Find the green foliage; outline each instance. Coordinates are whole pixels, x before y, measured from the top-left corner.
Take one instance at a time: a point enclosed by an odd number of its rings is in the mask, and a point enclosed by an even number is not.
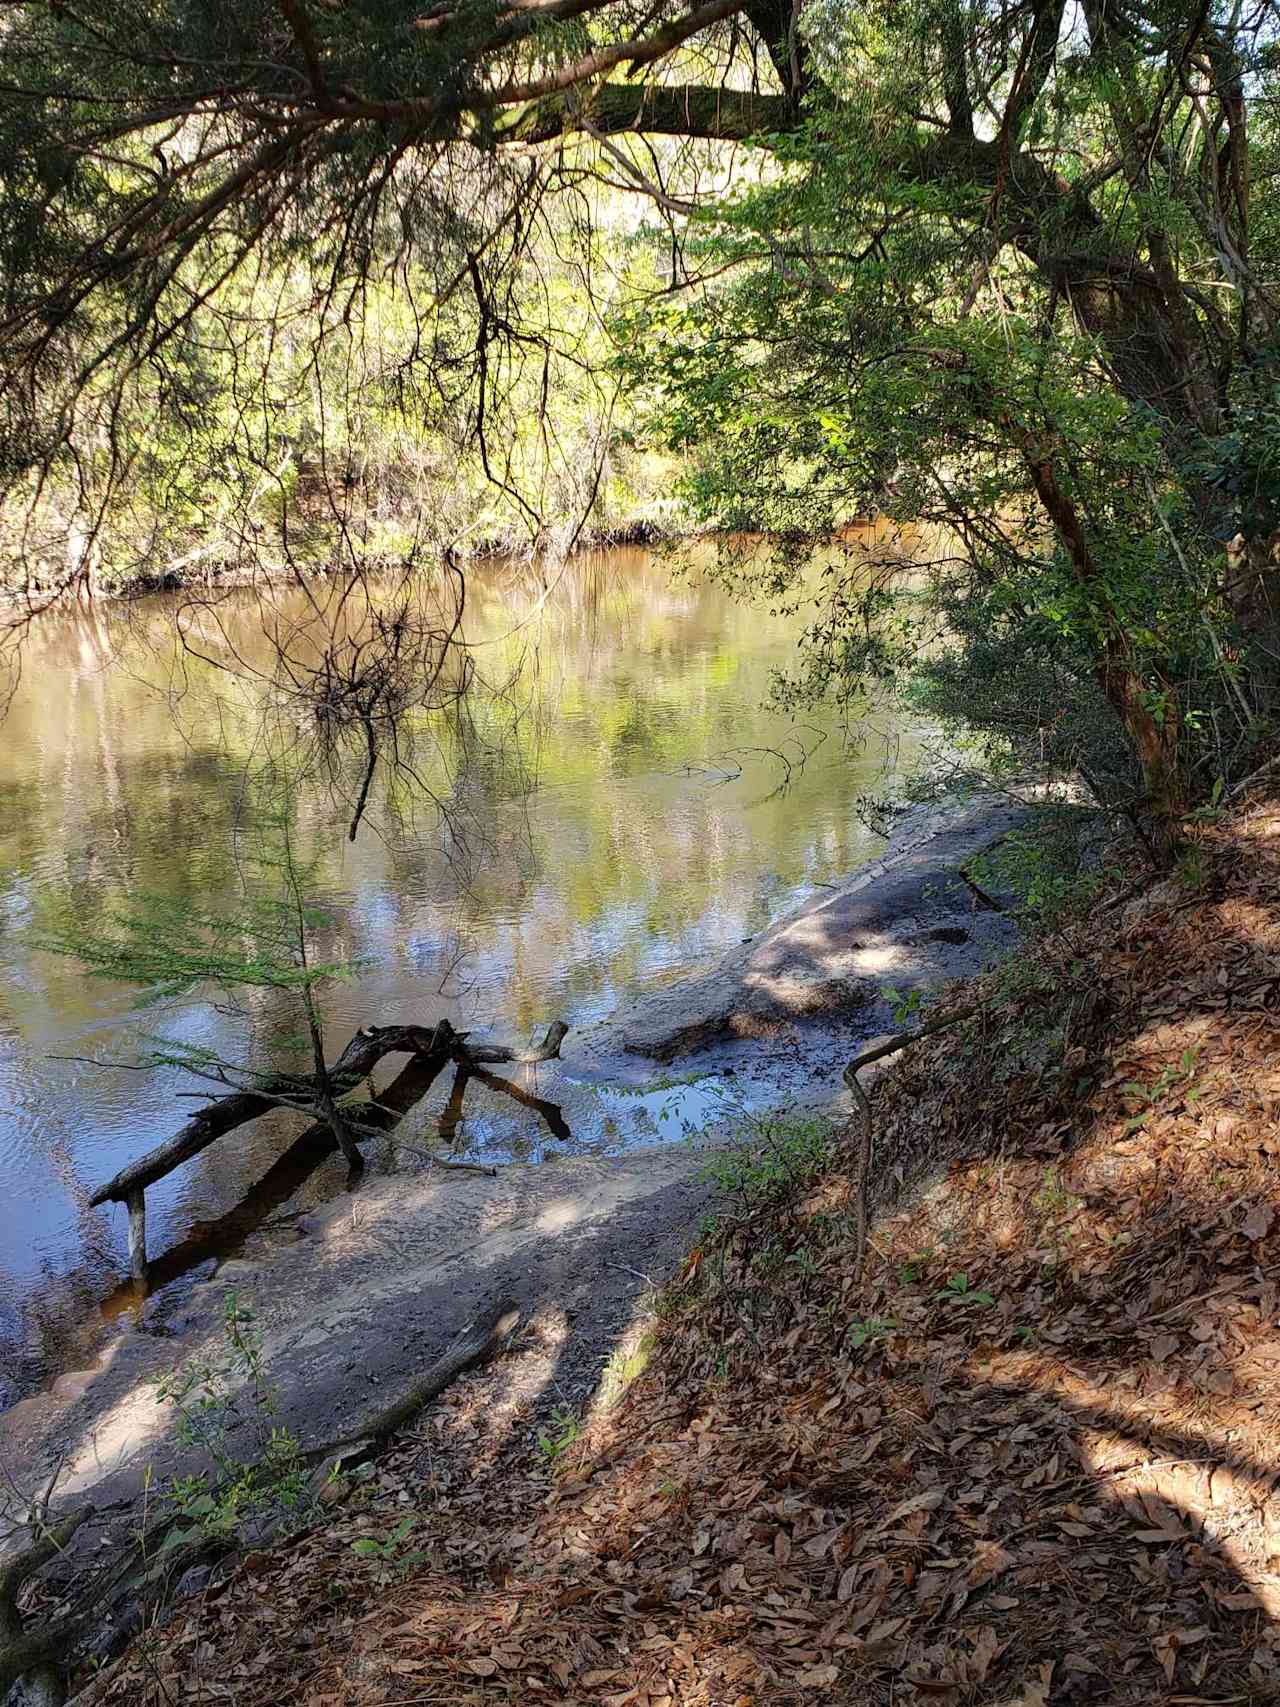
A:
[[[182,896],[150,894],[110,902],[91,926],[84,924],[68,902],[62,920],[33,934],[33,946],[78,961],[91,976],[137,987],[139,1007],[264,990],[276,993],[292,1008],[298,1031],[276,1036],[281,1051],[311,1053],[313,1069],[321,1071],[319,995],[330,983],[357,975],[367,962],[347,957],[329,959],[315,949],[334,929],[333,915],[309,903],[304,893],[312,873],[296,856],[293,831],[294,797],[274,772],[258,781],[263,798],[254,829],[243,835],[237,869],[241,889],[235,908],[215,912]],[[232,1067],[215,1052],[185,1038],[153,1037],[140,1066],[174,1066],[234,1089],[237,1075],[250,1081],[271,1077],[276,1068]]]
[[[1241,377],[1230,432],[1177,437],[1137,382],[1117,381],[1105,324],[1072,324],[1061,291],[1013,242],[982,255],[970,225],[983,198],[963,169],[948,176],[944,146],[916,129],[931,77],[944,78],[924,7],[887,49],[873,12],[851,27],[846,50],[861,60],[857,103],[822,108],[776,151],[781,170],[728,196],[700,221],[699,253],[711,283],[687,299],[638,310],[620,328],[622,371],[648,391],[654,432],[692,461],[682,487],[694,515],[727,538],[719,571],[728,584],[811,616],[800,661],[777,682],[778,699],[796,707],[832,693],[846,705],[892,692],[974,748],[986,766],[1082,773],[1107,804],[1146,804],[1157,773],[1133,746],[1144,717],[1177,748],[1176,764],[1195,787],[1240,769],[1268,727],[1262,653],[1246,655],[1221,598],[1223,518],[1206,492],[1230,493],[1236,524],[1255,534],[1271,525],[1276,407],[1264,355]],[[1117,126],[1117,88],[1094,67],[1053,84],[1033,121],[1091,159]],[[1144,219],[1199,242],[1179,186],[1147,183],[1138,200],[1104,191],[1096,238],[1118,252],[1143,243]],[[877,520],[815,577],[806,565],[805,543],[871,515]],[[768,552],[742,541],[763,532]]]
[[[989,1307],[995,1304],[994,1295],[987,1291],[973,1288],[967,1273],[959,1272],[950,1276],[942,1289],[936,1294],[937,1298],[953,1304],[965,1306]]]
[[[834,1142],[834,1130],[829,1120],[796,1114],[743,1115],[738,1135],[732,1144],[711,1154],[703,1174],[707,1178],[746,1207],[777,1199],[818,1176],[830,1156]]]
[[[1122,1095],[1133,1111],[1125,1121],[1125,1132],[1132,1132],[1145,1126],[1164,1101],[1173,1095],[1190,1109],[1204,1092],[1196,1082],[1196,1069],[1200,1047],[1195,1046],[1185,1049],[1176,1065],[1167,1064],[1151,1084],[1145,1085],[1137,1081],[1128,1081],[1121,1088]]]
[[[407,1514],[384,1536],[361,1536],[351,1542],[351,1551],[372,1566],[376,1582],[385,1583],[395,1580],[426,1560],[430,1556],[425,1549],[405,1548],[405,1543],[413,1533],[419,1521],[415,1514]]]
[[[177,1410],[179,1443],[204,1455],[208,1468],[174,1479],[163,1491],[163,1500],[174,1521],[163,1538],[163,1551],[205,1535],[230,1538],[252,1519],[295,1528],[309,1519],[316,1505],[307,1465],[295,1436],[278,1422],[278,1400],[266,1377],[262,1359],[262,1337],[249,1311],[231,1291],[224,1300],[222,1353],[217,1358],[191,1361],[157,1379],[156,1398]]]
[[[548,1425],[537,1433],[537,1448],[547,1465],[552,1465],[577,1441],[582,1432],[582,1423],[573,1408],[566,1404],[559,1404],[553,1411]]]
[[[1064,807],[1039,810],[1030,825],[1008,833],[992,848],[972,862],[971,874],[983,888],[1013,896],[1018,912],[1031,917],[1040,928],[1053,929],[1069,915],[1081,911],[1101,887],[1105,877],[1095,858],[1099,825],[1095,814]]]
[[[1064,1214],[1077,1207],[1082,1200],[1072,1194],[1064,1184],[1057,1168],[1050,1167],[1045,1170],[1043,1181],[1033,1200],[1035,1207],[1045,1214],[1050,1216]]]
[[[846,1342],[851,1350],[864,1350],[889,1337],[896,1330],[897,1324],[895,1318],[872,1318],[864,1319],[856,1318],[849,1324],[846,1334]]]
[[[635,443],[681,459],[687,510],[724,540],[723,579],[808,616],[807,646],[776,689],[785,705],[831,693],[847,706],[893,692],[994,766],[1079,771],[1100,801],[1152,819],[1161,858],[1187,800],[1236,775],[1276,729],[1280,616],[1271,534],[1280,516],[1279,219],[1267,194],[1280,146],[1274,115],[1280,72],[1272,16],[1143,3],[1082,12],[933,0],[845,9],[818,4],[788,23],[770,4],[706,18],[696,7],[639,51],[621,3],[547,12],[480,4],[440,8],[411,30],[391,1],[272,12],[249,0],[196,12],[175,0],[18,8],[0,40],[0,274],[0,481],[18,514],[1,547],[29,593],[154,561],[313,572],[403,560],[494,531],[540,543],[612,488],[633,498]],[[620,183],[641,187],[666,226],[639,227],[617,197]],[[809,545],[834,533],[849,550],[812,572]],[[1190,62],[1213,68],[1204,88],[1186,82]]]
[[[918,1018],[926,999],[925,992],[918,988],[904,992],[891,985],[885,985],[880,988],[881,997],[889,1004],[894,1023],[900,1027],[905,1027]]]

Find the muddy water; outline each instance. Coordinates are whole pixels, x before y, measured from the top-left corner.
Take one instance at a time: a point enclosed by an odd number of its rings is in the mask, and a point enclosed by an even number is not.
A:
[[[316,891],[334,916],[325,952],[367,958],[367,969],[329,994],[325,1024],[334,1050],[362,1023],[445,1018],[504,1039],[530,1037],[556,1015],[577,1026],[608,1013],[623,996],[697,968],[882,849],[854,811],[857,796],[880,789],[895,739],[879,730],[852,747],[832,721],[794,725],[762,708],[771,672],[794,652],[795,624],[733,603],[694,576],[672,581],[670,563],[637,549],[583,558],[548,583],[537,571],[500,565],[471,576],[467,630],[486,679],[507,691],[475,714],[474,739],[430,743],[416,756],[420,777],[452,809],[448,831],[406,783],[376,786],[368,822],[348,845],[343,812],[319,779],[298,801],[296,836],[317,863]],[[230,707],[217,677],[187,676],[179,703],[155,658],[172,613],[163,598],[46,624],[34,634],[18,692],[0,732],[0,928],[5,946],[0,1025],[0,1407],[76,1354],[123,1271],[124,1211],[86,1207],[92,1188],[174,1130],[193,1109],[178,1076],[86,1064],[130,1060],[156,1031],[258,1062],[283,1016],[257,998],[237,1014],[205,1001],[138,1015],[131,994],[31,948],[30,933],[70,906],[92,920],[129,895],[152,891],[217,908],[237,892],[235,828],[253,742],[242,704]],[[543,1069],[514,1076],[523,1096],[472,1081],[460,1106],[448,1077],[440,1078],[403,1133],[416,1146],[478,1159],[542,1159],[656,1142],[711,1113],[719,1086],[667,1086],[641,1094]],[[174,1280],[266,1218],[278,1220],[344,1188],[339,1165],[290,1150],[299,1122],[283,1115],[242,1130],[148,1192],[149,1244]],[[248,660],[262,644],[262,611],[247,591],[224,611],[224,628]],[[380,1171],[421,1166],[413,1153],[374,1143],[370,1163]]]

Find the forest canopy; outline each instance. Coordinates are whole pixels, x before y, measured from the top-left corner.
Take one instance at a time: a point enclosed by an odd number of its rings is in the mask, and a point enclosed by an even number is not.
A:
[[[400,559],[450,543],[467,527],[458,458],[466,454],[534,541],[571,510],[576,532],[637,438],[680,454],[691,517],[727,532],[763,531],[778,544],[766,571],[726,553],[722,571],[779,600],[801,600],[805,542],[872,513],[900,530],[895,548],[827,574],[793,693],[905,686],[932,715],[977,734],[993,757],[1039,754],[1149,818],[1156,845],[1195,794],[1255,763],[1274,719],[1280,434],[1276,107],[1280,48],[1271,4],[920,0],[858,7],[734,0],[644,6],[625,0],[232,0],[219,4],[10,5],[0,25],[0,465],[10,571],[30,610],[91,575],[104,553],[173,557],[215,529],[255,560],[266,551],[260,505],[271,495],[270,547],[296,567],[300,534],[286,525],[312,485],[313,552],[361,564],[375,545]],[[904,576],[902,540],[921,542],[919,573]]]

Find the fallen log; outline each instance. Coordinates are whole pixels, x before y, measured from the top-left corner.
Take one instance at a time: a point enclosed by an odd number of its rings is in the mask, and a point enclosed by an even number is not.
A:
[[[476,1323],[467,1328],[454,1343],[427,1371],[398,1395],[361,1419],[339,1440],[306,1450],[308,1460],[331,1463],[336,1456],[350,1463],[355,1449],[367,1447],[371,1451],[398,1431],[432,1399],[444,1392],[461,1374],[490,1360],[507,1345],[521,1321],[521,1311],[512,1301],[504,1300]]]
[[[229,1132],[285,1103],[295,1104],[320,1093],[313,1078],[303,1075],[278,1075],[263,1081],[261,1087],[218,1099],[196,1113],[176,1135],[120,1171],[90,1197],[90,1208],[111,1201],[124,1201],[155,1182]],[[400,1026],[368,1027],[353,1037],[328,1073],[332,1085],[339,1092],[353,1088],[374,1069],[388,1053],[431,1054],[438,1051],[444,1054],[464,1037],[443,1021],[439,1027]]]
[[[216,1255],[222,1255],[265,1222],[271,1212],[287,1202],[336,1148],[329,1124],[319,1120],[302,1131],[236,1205],[212,1221],[201,1223],[182,1241],[148,1262],[147,1279],[153,1291],[167,1285]],[[437,1076],[447,1064],[447,1057],[413,1056],[375,1103],[355,1105],[351,1112],[357,1140],[395,1129],[395,1124],[426,1095]]]
[[[374,1102],[336,1110],[332,1099],[353,1089],[387,1054],[406,1053],[428,1063],[458,1062],[461,1076],[455,1093],[459,1103],[469,1070],[490,1063],[532,1064],[556,1058],[569,1027],[559,1019],[550,1025],[541,1043],[523,1051],[500,1045],[468,1045],[466,1032],[456,1031],[447,1019],[433,1027],[409,1026],[368,1027],[355,1034],[325,1076],[327,1085],[308,1075],[276,1075],[250,1090],[238,1090],[203,1107],[175,1136],[120,1171],[90,1197],[90,1208],[115,1200],[128,1205],[128,1248],[131,1279],[140,1287],[147,1283],[149,1272],[146,1244],[145,1189],[233,1130],[281,1106],[306,1114],[321,1110],[324,1116],[302,1135],[315,1138],[318,1127],[336,1136],[356,1168],[361,1164],[356,1144],[361,1133],[390,1130],[402,1115]],[[516,1098],[540,1107],[539,1100],[513,1089]]]

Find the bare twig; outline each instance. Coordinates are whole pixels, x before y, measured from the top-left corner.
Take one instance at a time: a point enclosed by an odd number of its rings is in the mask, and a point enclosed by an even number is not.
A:
[[[868,1196],[873,1146],[871,1103],[857,1076],[863,1068],[974,1016],[980,1009],[971,1006],[952,1013],[914,1031],[899,1033],[861,1052],[844,1069],[843,1078],[860,1110],[862,1117],[862,1139],[859,1158],[857,1246],[854,1271],[860,1276],[867,1242]]]

